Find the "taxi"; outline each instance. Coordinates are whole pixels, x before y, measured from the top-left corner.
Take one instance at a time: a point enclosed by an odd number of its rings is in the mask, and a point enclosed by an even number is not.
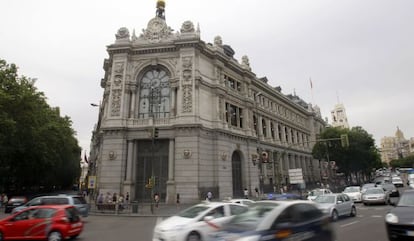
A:
[[[227,202],[210,202],[206,201],[184,210],[175,215],[168,218],[157,224],[154,229],[153,236],[153,241],[172,241],[205,240],[208,234],[218,229],[227,222],[235,215],[245,212],[248,206],[237,203]]]

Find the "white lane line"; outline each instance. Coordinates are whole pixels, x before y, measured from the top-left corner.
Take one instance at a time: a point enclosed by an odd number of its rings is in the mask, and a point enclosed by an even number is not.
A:
[[[384,216],[380,215],[373,215],[370,217],[375,218],[382,218]]]
[[[340,227],[342,228],[348,226],[361,222],[359,221],[355,221],[353,222],[341,225]]]

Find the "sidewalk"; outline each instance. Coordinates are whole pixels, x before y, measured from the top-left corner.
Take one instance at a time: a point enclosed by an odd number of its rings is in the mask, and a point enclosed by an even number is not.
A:
[[[153,206],[153,210],[151,210],[151,203],[145,203],[143,204],[129,204],[126,208],[122,210],[108,209],[102,210],[104,209],[98,209],[95,204],[91,204],[89,215],[93,216],[94,215],[98,216],[99,215],[121,216],[142,217],[169,217],[174,215],[182,210],[183,210],[196,204],[178,204],[180,205],[172,204],[159,204],[158,207]]]

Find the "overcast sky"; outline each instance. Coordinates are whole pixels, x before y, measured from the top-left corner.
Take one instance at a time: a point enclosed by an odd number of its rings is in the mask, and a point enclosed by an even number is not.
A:
[[[351,126],[361,126],[373,136],[378,146],[381,137],[394,135],[398,126],[404,133],[406,138],[414,137],[414,13],[414,1],[410,0],[211,0],[166,0],[166,21],[171,28],[178,31],[184,21],[189,20],[200,26],[202,41],[213,42],[215,36],[220,35],[224,44],[232,46],[236,53],[235,58],[240,60],[243,55],[248,55],[252,69],[259,77],[267,76],[271,86],[281,86],[284,94],[295,93],[304,100],[320,107],[323,116],[331,120],[330,112],[338,102],[343,103]],[[98,116],[98,110],[89,104],[100,102],[103,92],[99,81],[104,77],[103,60],[108,57],[106,46],[115,42],[115,34],[120,27],[126,27],[132,32],[134,28],[138,36],[155,15],[156,0],[126,0],[108,1],[104,0],[70,1],[44,0],[3,0],[1,4],[0,25],[0,58],[19,66],[19,74],[38,79],[35,86],[47,96],[49,105],[60,108],[62,114],[71,117],[81,148],[89,152],[91,133]],[[313,84],[313,92],[310,87],[310,77]]]

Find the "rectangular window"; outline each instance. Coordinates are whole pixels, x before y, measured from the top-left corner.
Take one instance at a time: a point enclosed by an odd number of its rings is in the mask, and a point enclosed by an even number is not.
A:
[[[231,124],[233,126],[242,128],[243,126],[243,120],[242,113],[243,115],[242,109],[234,105],[227,103],[226,104],[226,122]]]

